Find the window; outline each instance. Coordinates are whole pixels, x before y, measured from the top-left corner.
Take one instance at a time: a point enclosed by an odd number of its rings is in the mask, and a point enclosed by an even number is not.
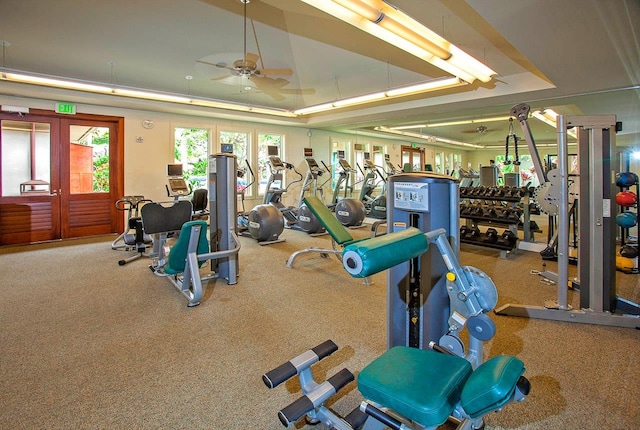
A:
[[[176,127],[174,131],[174,161],[183,165],[183,175],[185,179],[194,189],[205,188],[207,183],[208,169],[208,157],[209,129],[189,128]]]
[[[268,146],[274,146],[278,148],[278,154],[282,156],[284,148],[283,149],[284,136],[279,134],[263,133],[258,133],[258,157],[257,162],[258,168],[257,172],[258,184],[258,195],[264,195],[270,171],[268,157]]]
[[[2,158],[2,191],[1,196],[6,197],[25,195],[33,195],[37,193],[46,195],[52,193],[49,186],[51,179],[51,172],[50,168],[51,162],[51,128],[49,124],[45,123],[6,121],[1,122],[2,144],[0,151]]]
[[[109,192],[109,127],[98,127],[71,125],[70,130],[71,141],[70,146],[70,193],[75,194],[97,192]]]

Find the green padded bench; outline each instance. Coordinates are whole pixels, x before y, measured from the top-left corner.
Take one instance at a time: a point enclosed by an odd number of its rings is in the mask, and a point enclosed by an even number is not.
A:
[[[524,372],[524,365],[520,360],[512,356],[500,356],[492,358],[473,371],[470,362],[460,357],[438,352],[401,346],[397,346],[388,351],[364,368],[358,376],[358,388],[365,399],[390,409],[408,419],[427,427],[436,427],[446,422],[459,403],[470,418],[477,418],[489,412],[500,408],[512,398],[517,382]]]
[[[354,239],[346,228],[342,225],[321,200],[314,196],[310,196],[303,199],[307,206],[316,217],[330,235],[335,243],[339,245],[344,250],[318,248],[312,247],[294,252],[287,261],[286,266],[291,268],[296,258],[300,255],[308,253],[319,253],[323,255],[335,254],[343,261],[345,269],[354,277],[363,278],[368,285],[367,277],[371,275],[406,261],[422,254],[428,249],[428,241],[423,232],[416,228],[412,227],[396,232],[371,238]]]

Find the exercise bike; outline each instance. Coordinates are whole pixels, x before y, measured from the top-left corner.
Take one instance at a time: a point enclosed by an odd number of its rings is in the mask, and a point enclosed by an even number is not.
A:
[[[144,233],[140,215],[140,210],[143,205],[152,201],[139,195],[125,196],[117,201],[115,205],[117,210],[122,211],[127,211],[127,229],[122,233],[112,242],[111,247],[114,250],[136,251],[135,255],[118,261],[120,266],[136,260],[145,255],[147,249],[152,243],[152,239],[150,235]]]

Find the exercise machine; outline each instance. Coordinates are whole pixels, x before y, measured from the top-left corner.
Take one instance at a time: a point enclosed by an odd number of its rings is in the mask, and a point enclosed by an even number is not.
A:
[[[545,272],[540,274],[555,281],[557,285],[557,300],[548,300],[541,306],[507,304],[496,310],[496,314],[634,328],[640,328],[640,305],[616,296],[616,226],[613,208],[616,192],[615,176],[619,171],[619,162],[615,142],[615,134],[621,126],[616,120],[615,115],[589,116],[571,116],[559,115],[557,119],[558,141],[558,168],[551,181],[554,186],[546,187],[543,197],[547,205],[557,205],[558,223],[557,234],[558,273]],[[570,205],[567,128],[577,128],[580,186],[578,215],[579,237],[578,260],[580,309],[574,309],[568,302],[569,227]],[[541,164],[526,121],[530,107],[521,103],[510,110],[522,124],[533,161]],[[534,164],[537,170],[543,166]]]
[[[350,191],[354,187],[349,185],[349,179],[356,172],[345,159],[341,158],[338,161],[338,178],[332,196],[331,203],[327,206],[334,211],[336,217],[342,225],[349,227],[361,227],[367,213],[366,212],[364,204],[359,200],[350,197]],[[331,170],[323,163],[327,172]],[[343,197],[340,196],[341,190],[344,190]]]
[[[208,169],[210,192],[210,221],[209,238],[207,242],[207,223],[202,220],[192,221],[192,203],[187,200],[175,200],[171,202],[146,204],[141,210],[141,217],[145,231],[155,236],[158,249],[158,253],[149,269],[156,275],[169,278],[174,286],[187,298],[189,307],[198,306],[203,296],[203,281],[216,278],[226,279],[229,285],[236,284],[239,273],[239,255],[240,245],[236,230],[236,213],[237,165],[235,156],[228,154],[214,154],[209,157]],[[173,246],[168,247],[167,238],[170,232],[180,232]],[[210,262],[210,272],[203,276],[199,271],[206,261]]]
[[[140,214],[140,208],[145,204],[152,201],[139,195],[125,196],[117,201],[115,205],[117,210],[122,211],[127,211],[127,229],[122,233],[112,242],[111,247],[114,250],[136,251],[136,254],[124,259],[119,260],[119,265],[123,265],[136,260],[145,255],[148,247],[152,244],[152,239],[150,235],[146,234],[143,230]]]
[[[366,159],[363,161],[364,171],[364,179],[359,198],[365,206],[368,216],[378,219],[385,219],[387,215],[386,198],[386,176],[384,172],[370,160]],[[376,197],[373,193],[380,183],[382,183],[382,190]]]
[[[338,161],[340,168],[339,177],[335,187],[332,200],[332,204],[334,209],[335,215],[342,225],[349,227],[357,227],[361,226],[366,216],[366,209],[364,203],[360,200],[353,198],[347,196],[348,190],[353,188],[349,183],[349,179],[356,172],[345,159],[339,159]],[[342,187],[344,190],[344,194],[341,199],[339,194]]]
[[[323,196],[323,187],[318,182],[319,177],[325,172],[312,156],[312,148],[305,148],[305,162],[307,165],[307,172],[304,178],[301,188],[296,215],[297,221],[297,225],[304,231],[311,234],[322,232],[322,227],[311,211],[306,206],[303,201],[304,197],[307,192],[314,196],[320,195],[321,200]]]
[[[248,161],[244,160],[251,176],[251,181],[244,186],[239,192],[241,201],[242,210],[238,212],[237,216],[238,222],[238,231],[243,235],[247,235],[253,238],[261,245],[268,245],[286,241],[280,237],[284,229],[284,217],[280,210],[273,205],[269,204],[256,205],[251,211],[246,212],[244,204],[245,191],[255,182],[255,175]],[[245,175],[239,173],[239,177]]]
[[[347,243],[342,253],[343,268],[354,277],[366,277],[388,269],[388,350],[359,373],[357,385],[365,400],[347,416],[341,417],[324,406],[327,400],[355,378],[346,368],[321,383],[314,381],[311,369],[312,365],[339,348],[329,340],[264,374],[263,381],[269,388],[274,388],[295,375],[299,376],[303,396],[278,412],[282,425],[289,426],[305,415],[310,422],[321,422],[329,428],[344,430],[353,429],[434,429],[451,418],[459,422],[458,429],[479,429],[483,427],[483,416],[510,403],[524,400],[530,389],[523,363],[514,356],[500,356],[484,361],[482,344],[495,336],[495,323],[486,315],[497,304],[497,290],[489,277],[477,268],[459,265],[457,254],[457,183],[446,177],[424,173],[398,175],[390,179],[389,192],[393,196],[387,235]],[[468,334],[469,348],[465,349],[462,332],[465,328]],[[323,206],[310,205],[311,209],[328,210]],[[325,214],[317,213],[320,220],[330,219]],[[330,232],[338,226],[324,225]],[[425,233],[420,228],[437,227]]]
[[[256,211],[254,216],[263,215],[267,218],[264,223],[273,223],[272,218],[274,218],[274,210],[265,208],[266,205],[271,205],[283,215],[284,219],[284,227],[304,231],[309,234],[315,234],[322,233],[322,227],[316,220],[309,217],[300,218],[298,215],[298,208],[291,206],[285,206],[282,201],[282,195],[286,193],[293,184],[303,181],[303,175],[298,172],[292,164],[285,162],[277,155],[269,155],[270,174],[267,184],[263,201],[261,208],[256,207],[252,212]],[[284,177],[283,172],[286,170],[291,170],[297,174],[298,178],[290,182],[283,188]],[[263,222],[261,218],[259,222]],[[250,212],[250,219],[252,215]]]

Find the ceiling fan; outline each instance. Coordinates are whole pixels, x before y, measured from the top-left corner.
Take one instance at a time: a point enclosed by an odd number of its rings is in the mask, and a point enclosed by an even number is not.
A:
[[[462,133],[470,134],[468,133],[470,133],[483,135],[491,131],[490,129],[483,125],[480,125],[476,127],[475,128],[462,131]]]
[[[243,4],[244,33],[243,42],[244,46],[242,59],[235,60],[230,66],[224,62],[213,63],[201,60],[196,61],[200,63],[214,66],[220,68],[230,70],[233,76],[237,76],[250,78],[255,77],[265,77],[269,75],[273,75],[288,76],[293,74],[293,70],[286,68],[268,69],[264,68],[263,62],[259,54],[247,52],[247,6],[248,0],[240,0]],[[260,48],[252,19],[251,24],[258,52],[260,53]],[[221,79],[227,76],[223,76],[215,79]],[[257,66],[260,62],[260,67]]]

